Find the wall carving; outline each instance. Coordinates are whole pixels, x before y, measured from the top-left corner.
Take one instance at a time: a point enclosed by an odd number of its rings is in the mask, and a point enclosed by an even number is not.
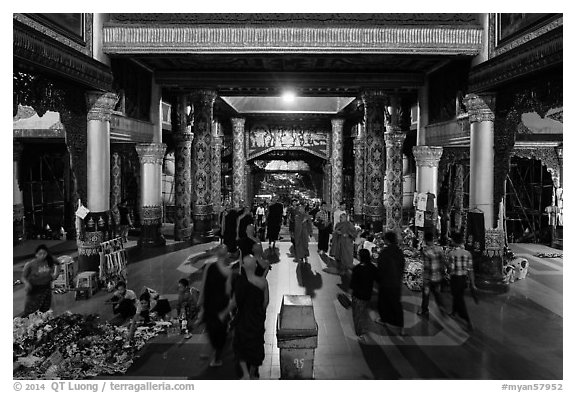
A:
[[[258,124],[250,128],[248,135],[248,159],[252,159],[273,150],[286,150],[303,149],[315,155],[325,159],[330,155],[328,149],[328,134],[324,129],[295,126],[292,127]]]

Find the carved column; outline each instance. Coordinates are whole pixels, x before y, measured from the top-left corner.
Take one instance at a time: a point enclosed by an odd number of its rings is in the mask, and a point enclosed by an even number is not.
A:
[[[236,208],[240,206],[240,202],[245,200],[246,181],[245,176],[245,170],[246,160],[244,134],[245,118],[232,118],[233,134],[233,193],[233,206]]]
[[[484,212],[485,229],[490,229],[494,227],[494,204],[493,200],[494,186],[494,123],[495,117],[494,113],[495,101],[495,96],[492,94],[468,94],[464,101],[469,114],[469,120],[471,124],[470,139],[470,200],[469,204],[470,208],[477,208]]]
[[[177,241],[189,239],[192,233],[191,220],[191,148],[194,137],[191,131],[191,127],[188,123],[186,112],[187,100],[185,95],[178,96],[178,102],[175,115],[176,131],[173,135],[176,144],[175,151],[175,202],[174,237]]]
[[[401,131],[399,127],[394,125],[386,125],[387,130],[384,136],[386,145],[386,200],[385,204],[386,208],[386,230],[399,232],[401,231],[402,217],[403,187],[403,165],[402,148],[406,135]]]
[[[99,265],[99,259],[98,248],[100,243],[108,239],[110,234],[110,124],[111,114],[118,100],[118,96],[113,93],[106,93],[93,91],[86,94],[86,99],[88,111],[87,118],[87,207],[91,212],[84,218],[85,232],[85,240],[78,240],[79,252],[79,271],[98,271]]]
[[[20,173],[19,164],[23,148],[22,144],[13,142],[13,243],[16,244],[24,240],[25,236],[24,213],[23,198],[23,194],[20,188]]]
[[[336,118],[331,120],[332,128],[332,144],[331,165],[332,163],[331,194],[332,208],[335,209],[343,199],[343,134],[344,118]]]
[[[463,224],[464,194],[464,168],[462,164],[457,164],[455,171],[454,201],[454,226],[455,230],[461,232]]]
[[[364,103],[364,122],[366,130],[366,153],[365,182],[366,186],[364,212],[366,221],[371,222],[375,231],[377,232],[382,230],[383,215],[384,209],[383,203],[384,187],[384,169],[385,163],[384,136],[385,125],[384,120],[385,105],[387,97],[383,91],[367,91],[362,94],[362,98]]]
[[[199,240],[203,241],[211,238],[212,227],[211,223],[212,217],[212,203],[211,182],[212,166],[211,151],[213,112],[213,104],[217,95],[215,91],[207,90],[200,90],[195,92],[192,96],[194,111],[194,131],[195,137],[193,145],[195,158],[194,189],[195,195],[193,209],[194,231],[195,237]]]
[[[136,150],[140,160],[141,186],[140,214],[141,226],[141,234],[138,242],[139,246],[161,246],[165,245],[165,240],[161,232],[162,220],[162,170],[163,160],[166,149],[166,145],[161,143],[144,143],[136,145]]]
[[[332,184],[331,185],[332,173],[332,165],[328,162],[327,161],[324,165],[323,190],[323,198],[325,202],[326,202],[328,206],[332,206],[332,202],[331,198],[332,194],[331,188]]]
[[[112,217],[115,223],[119,223],[120,218],[118,210],[113,208],[121,202],[122,198],[122,158],[119,151],[112,151],[111,158],[111,179],[110,200],[110,204]],[[119,234],[113,234],[116,236]],[[113,144],[111,150],[114,146]]]
[[[246,206],[252,206],[253,194],[253,187],[252,180],[253,182],[252,173],[252,167],[248,164],[247,163],[244,167],[245,179],[246,185],[245,190],[244,199],[246,203]]]
[[[355,167],[354,174],[354,213],[355,215],[354,220],[357,222],[363,222],[364,192],[365,186],[364,182],[365,178],[364,167],[365,169],[365,159],[366,141],[365,128],[363,124],[359,124],[356,126],[357,130],[356,138],[354,140],[354,163]]]
[[[220,213],[222,209],[221,176],[222,169],[221,168],[222,147],[223,146],[221,124],[214,120],[212,134],[212,169],[211,182],[213,211],[215,222],[217,222]]]

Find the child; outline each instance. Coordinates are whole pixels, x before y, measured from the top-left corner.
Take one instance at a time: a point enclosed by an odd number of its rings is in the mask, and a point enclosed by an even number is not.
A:
[[[377,276],[378,272],[377,268],[371,263],[371,255],[369,250],[362,249],[358,252],[360,264],[356,265],[352,270],[352,274],[350,286],[352,293],[352,305],[353,319],[355,331],[360,341],[365,341],[366,328],[364,322],[366,318],[369,302],[372,295],[374,281]]]
[[[151,322],[150,318],[151,298],[149,292],[144,292],[140,297],[136,312],[132,319],[130,323],[129,331],[126,343],[124,344],[124,348],[131,348],[137,326],[146,325]]]
[[[191,288],[187,279],[183,278],[178,281],[178,299],[176,308],[177,314],[179,317],[183,315],[187,321],[187,327],[188,333],[184,336],[187,340],[192,337],[191,332],[194,326],[194,321],[198,313],[198,306],[197,306],[199,295],[199,291],[195,288]]]
[[[137,298],[135,292],[126,288],[126,282],[121,281],[116,284],[116,290],[113,297],[108,302],[113,304],[113,313],[118,315],[110,322],[114,325],[122,325],[128,319],[132,317],[136,312],[136,302]]]

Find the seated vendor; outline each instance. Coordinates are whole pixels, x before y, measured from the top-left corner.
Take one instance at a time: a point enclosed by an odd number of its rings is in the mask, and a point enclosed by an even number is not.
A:
[[[127,341],[123,347],[130,347],[137,327],[150,324],[151,322],[150,310],[151,308],[151,298],[149,292],[144,292],[140,297],[137,305],[137,309],[131,321],[128,334]]]
[[[119,325],[123,324],[128,319],[135,315],[136,311],[136,302],[137,298],[135,292],[126,288],[126,282],[121,281],[116,284],[116,290],[113,297],[109,301],[113,306],[113,311],[116,316],[111,322],[112,324]]]

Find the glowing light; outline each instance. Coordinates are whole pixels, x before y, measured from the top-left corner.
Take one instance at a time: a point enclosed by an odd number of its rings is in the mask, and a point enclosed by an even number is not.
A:
[[[291,103],[295,101],[296,96],[295,92],[291,91],[284,91],[282,95],[283,101],[287,103]]]

